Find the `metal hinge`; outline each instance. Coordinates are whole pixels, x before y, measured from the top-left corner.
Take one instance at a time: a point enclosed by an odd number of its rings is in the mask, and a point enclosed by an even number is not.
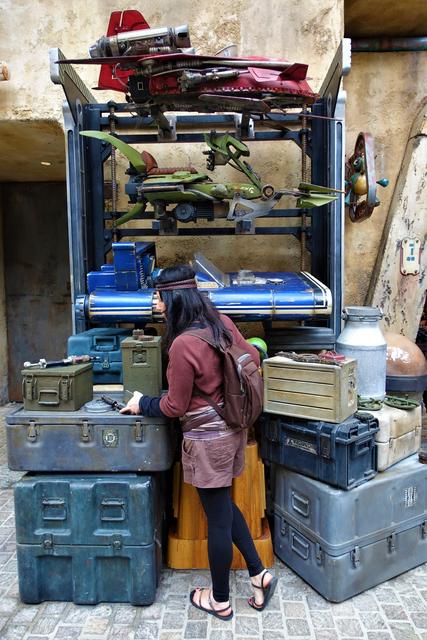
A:
[[[422,538],[425,538],[427,535],[427,521],[424,521],[421,525],[421,532]]]
[[[54,545],[53,537],[52,534],[44,534],[42,545],[44,549],[53,549]]]
[[[354,567],[357,568],[360,564],[360,549],[357,545],[350,553],[351,559],[352,562]]]
[[[91,440],[92,434],[92,429],[91,425],[89,425],[88,421],[84,420],[83,419],[81,426],[81,440],[84,442],[88,442]]]
[[[315,548],[315,555],[317,564],[321,565],[323,562],[323,558],[324,554],[322,549],[319,543],[316,543]]]
[[[29,425],[27,431],[27,438],[30,442],[34,442],[37,440],[38,434],[38,430],[36,425],[34,421],[29,421]]]
[[[143,426],[141,421],[136,421],[134,425],[134,438],[136,442],[142,442],[144,433],[143,432]]]
[[[396,535],[397,534],[393,533],[391,535],[387,537],[388,551],[391,553],[395,551],[396,545],[395,546],[396,539]]]

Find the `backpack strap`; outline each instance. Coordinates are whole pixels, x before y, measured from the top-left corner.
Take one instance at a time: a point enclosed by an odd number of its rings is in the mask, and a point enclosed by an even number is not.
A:
[[[197,330],[198,329],[191,331],[191,330],[183,332],[183,335],[190,335],[194,337],[196,337],[206,342],[211,346],[216,349],[220,349],[213,341],[213,339],[210,339],[208,336],[205,328],[204,328]]]
[[[212,340],[207,337],[204,329],[189,331],[185,331],[184,334],[199,338],[217,350],[222,350]],[[205,393],[201,390],[196,387],[196,395],[202,398],[210,404],[220,416],[220,417],[224,419],[224,409],[219,406],[209,395]]]

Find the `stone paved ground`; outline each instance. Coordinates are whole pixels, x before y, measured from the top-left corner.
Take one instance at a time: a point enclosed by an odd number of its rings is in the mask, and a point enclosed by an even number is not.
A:
[[[91,640],[179,640],[183,639],[220,640],[277,640],[282,639],[305,640],[332,640],[358,638],[370,640],[427,640],[427,564],[340,604],[332,604],[326,601],[280,562],[276,561],[275,572],[279,579],[279,588],[265,612],[256,612],[247,605],[246,598],[250,593],[244,572],[234,572],[231,579],[232,599],[235,615],[232,621],[224,622],[205,615],[189,605],[188,594],[191,588],[209,584],[207,571],[163,571],[155,605],[147,607],[135,607],[125,604],[86,606],[63,602],[45,602],[38,605],[25,605],[19,601],[16,561],[13,506],[13,485],[22,474],[7,470],[3,420],[0,422],[0,638],[6,640],[86,639]],[[0,418],[11,409],[0,406]]]

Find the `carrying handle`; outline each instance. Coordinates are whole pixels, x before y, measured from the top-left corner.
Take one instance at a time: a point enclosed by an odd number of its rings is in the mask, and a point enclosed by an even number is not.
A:
[[[56,498],[42,498],[42,516],[43,520],[56,521],[62,521],[66,520],[67,516],[67,511],[64,499]]]
[[[366,453],[370,452],[374,442],[372,438],[367,439],[361,442],[356,442],[352,448],[351,457],[356,458],[366,455]]]
[[[94,349],[97,351],[109,351],[117,349],[118,336],[94,336]]]
[[[310,515],[310,502],[308,499],[294,491],[292,491],[292,507],[295,511],[301,515],[306,518]]]
[[[49,389],[40,389],[38,395],[38,404],[45,406],[55,406],[59,405],[59,390]],[[45,399],[41,398],[45,397]]]
[[[124,500],[113,498],[110,499],[106,498],[102,500],[101,505],[102,512],[101,515],[101,521],[106,522],[120,522],[125,520],[125,504]]]
[[[295,532],[291,532],[291,550],[294,552],[304,560],[308,560],[309,556],[309,544],[304,537],[299,534]]]

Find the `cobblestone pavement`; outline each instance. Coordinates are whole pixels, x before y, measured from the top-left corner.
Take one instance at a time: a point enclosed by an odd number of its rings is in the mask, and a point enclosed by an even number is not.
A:
[[[87,606],[64,602],[45,602],[38,605],[25,605],[19,601],[16,560],[13,505],[13,485],[23,474],[7,470],[6,462],[6,448],[2,418],[0,428],[0,638],[6,640],[86,639],[91,640],[179,640],[183,639],[224,640],[277,640],[282,639],[305,640],[332,640],[358,638],[370,640],[427,640],[427,564],[342,603],[332,604],[326,601],[280,562],[276,561],[275,572],[279,579],[279,587],[265,612],[256,612],[247,605],[246,598],[251,595],[245,571],[233,571],[231,579],[232,599],[235,615],[232,621],[224,622],[202,613],[189,605],[188,594],[193,587],[209,585],[209,576],[207,571],[175,571],[164,569],[154,605],[146,607],[136,607],[125,604],[103,604]],[[4,417],[11,407],[0,407],[0,418]]]

